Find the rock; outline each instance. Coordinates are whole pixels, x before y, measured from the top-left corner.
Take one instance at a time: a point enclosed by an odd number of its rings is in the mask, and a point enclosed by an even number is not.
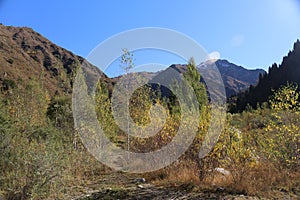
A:
[[[145,178],[136,178],[136,180],[135,178],[133,182],[136,183],[145,183],[146,182]]]
[[[143,189],[145,187],[143,185],[139,185],[136,187]]]
[[[216,192],[224,192],[225,189],[222,187],[218,187],[216,190]]]
[[[233,180],[232,175],[230,171],[220,167],[217,167],[210,171],[212,172],[208,178],[207,177],[208,181],[212,183],[212,185],[219,186],[225,186],[231,184]]]
[[[231,175],[230,171],[227,170],[223,168],[218,167],[214,169],[214,171],[218,172],[224,175],[224,176],[228,176]]]

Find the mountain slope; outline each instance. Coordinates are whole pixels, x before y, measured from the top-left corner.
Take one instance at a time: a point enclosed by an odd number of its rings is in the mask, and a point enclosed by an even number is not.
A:
[[[22,27],[16,27],[0,25],[0,84],[4,89],[8,87],[7,83],[12,82],[17,85],[21,85],[33,79],[42,83],[44,88],[46,88],[50,95],[66,93],[70,94],[72,90],[73,79],[76,72],[76,68],[85,62],[84,58],[80,57],[65,49],[56,45],[41,35],[30,28]],[[225,60],[217,60],[215,63],[219,70],[224,83],[227,96],[228,97],[245,90],[252,84],[252,85],[256,84],[260,73],[266,73],[262,70],[248,70],[240,66],[238,66]],[[102,78],[108,85],[111,92],[112,87],[112,82],[116,82],[118,78],[110,79],[97,68],[91,65],[89,69],[98,71],[101,75]],[[182,73],[186,70],[185,65],[172,65],[171,67]],[[206,67],[212,63],[207,62],[197,66],[200,72],[202,67]],[[153,77],[158,73],[145,73],[145,76]]]
[[[229,97],[238,93],[244,91],[250,87],[250,85],[254,85],[257,84],[259,78],[259,74],[265,74],[265,71],[261,69],[250,70],[245,68],[241,66],[236,65],[226,60],[222,60],[220,59],[215,62],[215,63],[220,73],[223,80],[227,97]],[[204,67],[208,67],[206,66],[211,64],[209,63],[204,63],[199,66],[199,68]]]
[[[214,63],[218,69],[223,80],[227,97],[229,97],[238,93],[242,92],[246,90],[251,86],[249,85],[253,85],[257,84],[259,78],[259,74],[263,74],[267,73],[265,71],[261,69],[249,70],[240,66],[238,66],[226,60],[218,60],[214,62]],[[175,64],[170,66],[172,68],[176,70],[181,73],[184,73],[186,70],[186,66],[184,65]],[[200,74],[202,70],[208,67],[210,67],[214,64],[210,61],[202,63],[198,66],[198,70]],[[213,75],[208,74],[208,76],[212,76],[206,78],[214,79]],[[204,81],[202,77],[201,81]]]
[[[14,83],[19,86],[25,84],[32,79],[41,83],[51,96],[55,94],[70,94],[72,91],[72,83],[76,72],[76,68],[85,62],[85,61],[82,57],[78,56],[67,50],[56,45],[41,35],[30,28],[24,27],[17,27],[0,25],[0,84],[2,84],[2,89],[9,86],[6,85],[7,82]],[[95,70],[101,73],[95,66],[88,65]],[[108,78],[104,74],[103,78],[108,82],[109,82]]]
[[[277,64],[273,64],[269,69],[267,74],[261,76],[257,86],[251,88],[244,93],[238,95],[238,98],[236,104],[236,111],[243,111],[247,104],[248,104],[255,108],[256,108],[257,104],[268,101],[268,97],[272,94],[272,90],[278,89],[279,87],[288,83],[295,83],[300,85],[300,41],[298,40],[294,43],[293,50],[289,52],[287,56],[284,57],[282,63],[278,66]]]

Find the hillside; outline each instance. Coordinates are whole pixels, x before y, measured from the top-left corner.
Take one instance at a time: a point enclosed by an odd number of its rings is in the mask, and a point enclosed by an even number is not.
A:
[[[236,111],[243,111],[247,104],[251,105],[254,109],[258,104],[268,101],[268,97],[272,94],[272,90],[277,90],[279,87],[288,83],[296,83],[298,86],[300,83],[300,41],[298,40],[294,43],[293,50],[289,52],[287,56],[284,57],[280,65],[274,64],[270,67],[267,74],[261,76],[257,86],[251,88],[245,92],[238,95],[238,98],[236,104]]]
[[[31,79],[41,82],[51,96],[56,93],[61,94],[65,93],[70,94],[72,90],[72,80],[75,74],[76,68],[82,64],[85,60],[81,57],[63,48],[58,46],[30,28],[24,27],[17,27],[0,25],[0,68],[1,72],[0,77],[0,83],[4,89],[6,89],[15,85],[21,85]],[[215,63],[219,70],[223,79],[227,96],[228,97],[248,89],[250,85],[256,85],[260,73],[264,74],[265,72],[259,69],[255,70],[249,70],[231,63],[226,60],[217,60]],[[95,67],[90,65],[93,70],[96,70],[103,75],[102,77],[105,82],[107,82],[111,91],[111,82],[115,82],[117,78],[110,79]],[[169,67],[175,68],[181,73],[185,71],[185,65],[173,65]],[[157,73],[146,72],[144,75],[150,77],[154,77]],[[198,66],[200,72],[202,67],[205,67],[211,64],[207,62]]]
[[[253,85],[257,84],[259,78],[259,74],[263,74],[267,73],[264,70],[260,69],[250,70],[245,68],[241,66],[236,65],[226,60],[221,60],[221,59],[214,62],[217,67],[223,80],[227,97],[229,97],[238,93],[242,92],[246,90],[251,86],[249,85]],[[187,66],[178,64],[169,66],[172,68],[176,70],[180,73],[184,73],[186,71],[186,67]],[[213,65],[210,61],[198,65],[198,69],[199,73],[203,72],[205,68],[210,67]],[[206,78],[209,79],[214,79],[213,74],[208,73]],[[203,78],[201,78],[201,81],[204,82]]]
[[[32,79],[41,83],[51,96],[55,94],[70,94],[72,91],[72,81],[76,71],[76,68],[82,64],[85,60],[81,57],[76,55],[69,51],[63,48],[58,46],[30,28],[24,27],[17,27],[0,25],[0,83],[3,89],[7,89],[16,85],[20,86],[25,84]],[[99,71],[98,68],[88,65],[95,70]],[[107,81],[109,81],[105,75],[102,77]]]
[[[265,74],[266,72],[262,69],[258,69],[250,70],[245,68],[241,66],[239,66],[226,60],[217,60],[215,63],[219,70],[224,83],[227,96],[228,97],[244,91],[250,87],[250,85],[256,85],[258,81],[259,77],[259,74]]]

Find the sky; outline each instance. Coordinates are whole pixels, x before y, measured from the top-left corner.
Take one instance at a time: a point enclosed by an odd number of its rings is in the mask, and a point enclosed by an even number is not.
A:
[[[130,0],[126,1],[118,0],[97,1],[61,0],[44,1],[30,0],[0,0],[0,22],[6,25],[31,27],[53,42],[85,58],[98,45],[112,36],[128,30],[146,27],[157,27],[171,29],[186,35],[194,40],[199,44],[213,57],[225,59],[249,69],[261,68],[266,69],[274,63],[281,63],[282,59],[292,48],[295,41],[300,38],[300,0],[202,0],[189,0],[183,1],[171,0]],[[144,55],[136,57],[138,64],[152,62],[167,65],[184,61],[170,55],[162,54],[154,56],[150,52],[148,57]]]

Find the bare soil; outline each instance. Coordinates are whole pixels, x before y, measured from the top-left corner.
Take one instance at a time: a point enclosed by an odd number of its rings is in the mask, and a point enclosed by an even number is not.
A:
[[[221,188],[216,188],[212,190],[208,191],[201,191],[197,190],[192,186],[188,185],[174,186],[163,186],[155,185],[146,181],[145,183],[141,183],[137,181],[139,177],[135,177],[132,175],[128,175],[120,173],[114,173],[110,174],[104,175],[102,179],[97,181],[93,183],[88,186],[88,191],[84,194],[78,197],[72,198],[75,200],[112,200],[116,199],[137,200],[146,200],[150,199],[159,200],[163,199],[166,200],[181,200],[186,199],[197,200],[201,199],[220,200],[222,199],[227,200],[242,200],[247,199],[252,200],[261,199],[257,197],[246,196],[241,194],[230,194]]]

